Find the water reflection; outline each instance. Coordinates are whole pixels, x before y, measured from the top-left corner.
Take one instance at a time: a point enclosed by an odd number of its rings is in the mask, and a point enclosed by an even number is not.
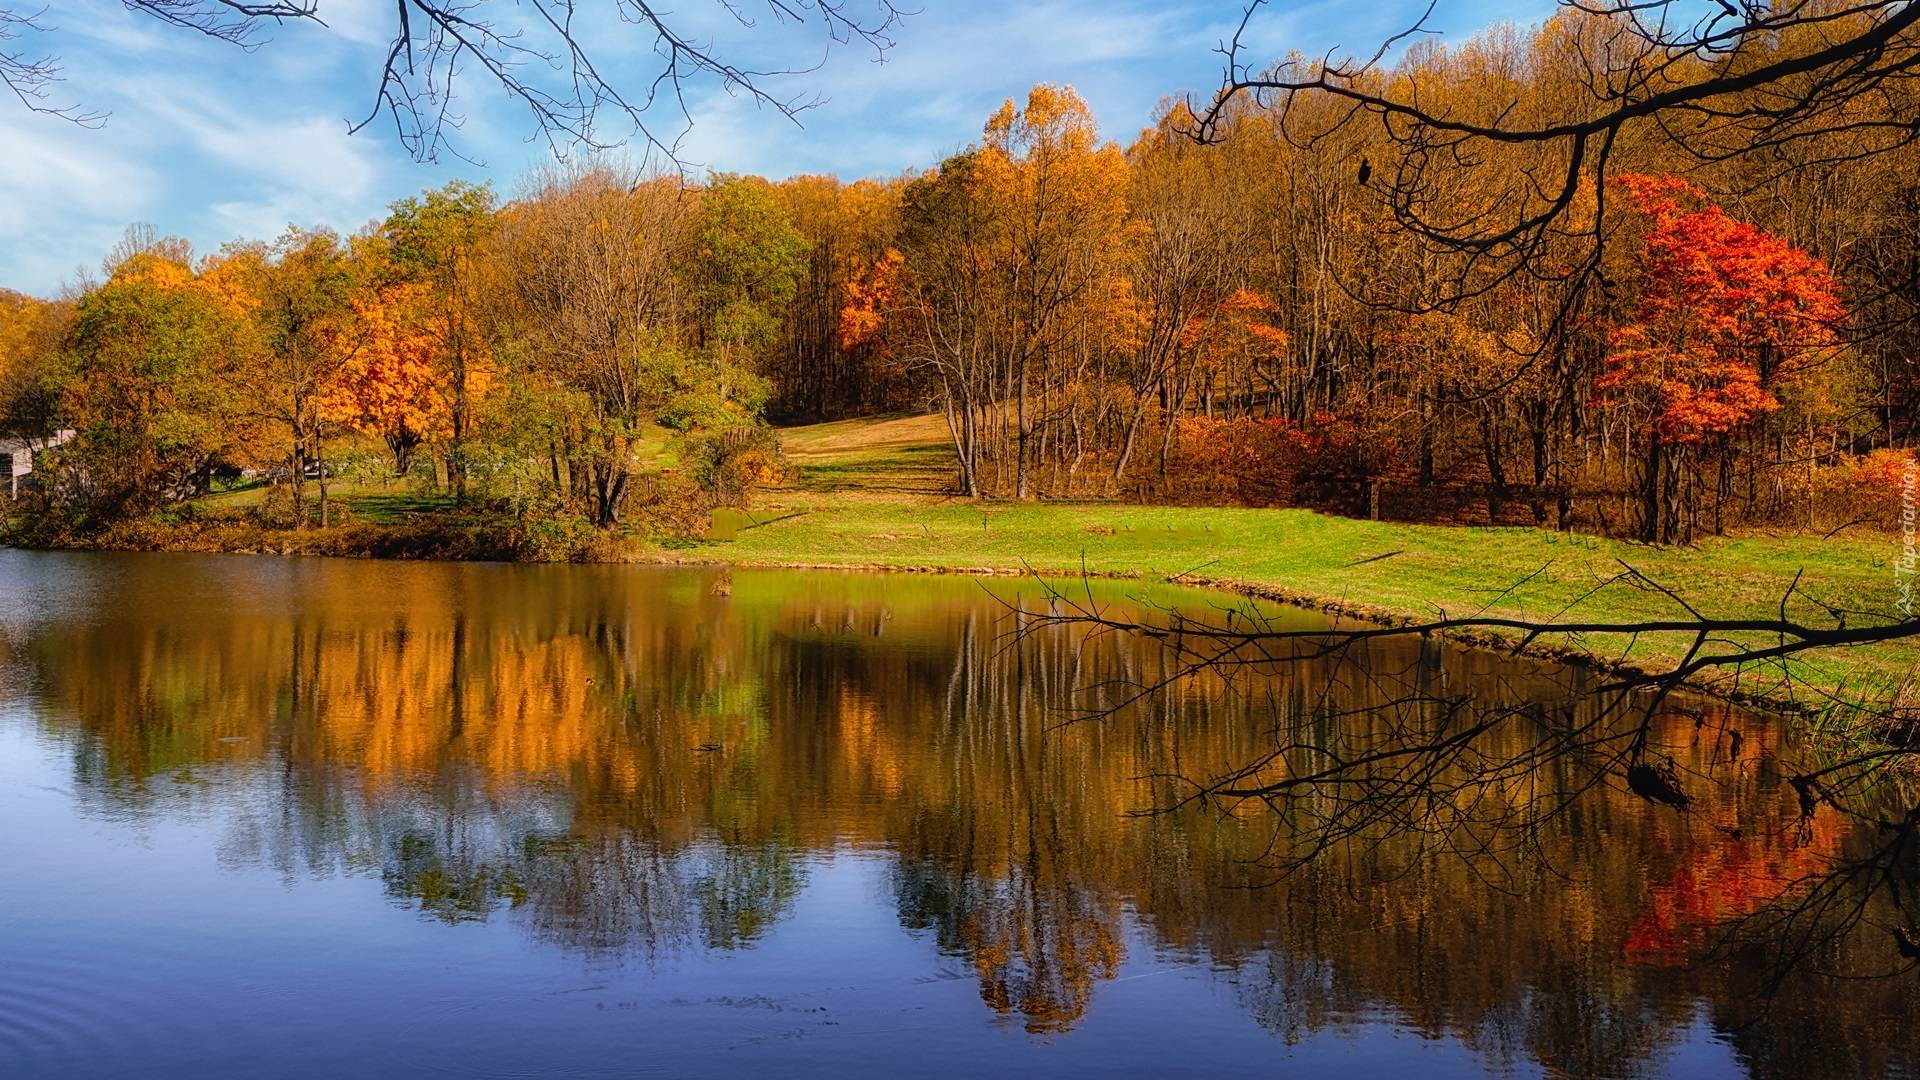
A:
[[[414,566],[220,557],[58,557],[7,553],[0,605],[8,693],[32,700],[44,731],[71,746],[77,795],[99,813],[130,819],[216,815],[225,865],[378,879],[388,899],[439,923],[512,920],[539,942],[596,957],[750,948],[778,930],[808,886],[812,855],[857,849],[886,859],[899,926],[929,936],[977,985],[982,1009],[1040,1037],[1071,1040],[1125,960],[1129,919],[1148,928],[1153,949],[1213,965],[1252,1017],[1288,1042],[1383,1014],[1427,1036],[1460,1039],[1493,1065],[1579,1076],[1648,1074],[1704,1014],[1755,1076],[1876,1076],[1913,1068],[1916,985],[1896,952],[1894,891],[1860,891],[1869,907],[1838,923],[1793,905],[1839,864],[1876,848],[1877,837],[1828,812],[1805,817],[1783,775],[1778,731],[1743,714],[1671,712],[1655,734],[1690,775],[1709,778],[1685,814],[1595,782],[1576,760],[1548,760],[1449,797],[1456,826],[1442,833],[1399,828],[1390,814],[1327,831],[1344,806],[1303,807],[1284,823],[1257,804],[1180,804],[1184,779],[1231,773],[1304,729],[1328,745],[1365,745],[1405,688],[1436,688],[1570,718],[1586,708],[1577,679],[1420,646],[1298,666],[1251,685],[1202,676],[1094,722],[1068,722],[1164,672],[1168,654],[1152,642],[1058,626],[1009,637],[1039,595],[965,580],[735,571],[731,597],[714,596],[705,571],[627,568]],[[1095,585],[1100,602],[1134,605],[1140,588]],[[1308,842],[1326,846],[1291,874],[1274,869]],[[1152,603],[1211,601],[1163,592]]]

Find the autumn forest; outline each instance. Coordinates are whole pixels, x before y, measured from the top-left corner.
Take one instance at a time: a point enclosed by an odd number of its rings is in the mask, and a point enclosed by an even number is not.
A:
[[[978,142],[935,166],[879,181],[641,170],[604,157],[550,168],[504,191],[457,182],[394,202],[389,217],[347,234],[317,225],[202,252],[141,225],[60,299],[6,295],[0,318],[6,425],[18,437],[72,430],[26,494],[39,532],[84,533],[161,512],[245,475],[272,488],[255,513],[282,524],[327,527],[329,479],[350,468],[412,478],[527,536],[684,532],[785,474],[777,425],[883,413],[936,413],[953,448],[952,492],[973,497],[1300,506],[1389,520],[1534,525],[1670,543],[1747,526],[1826,529],[1865,519],[1887,527],[1912,428],[1920,155],[1874,146],[1875,125],[1838,125],[1713,161],[1657,123],[1623,129],[1607,167],[1581,176],[1554,229],[1520,259],[1435,240],[1405,214],[1405,147],[1336,97],[1235,98],[1204,123],[1175,98],[1124,145],[1108,140],[1070,87],[1044,85],[987,117]],[[1531,32],[1498,27],[1456,46],[1416,45],[1378,82],[1439,109],[1550,112],[1613,24],[1570,10]],[[1531,174],[1540,148],[1515,145],[1511,161],[1437,157],[1422,164],[1423,198],[1497,219],[1495,175]]]

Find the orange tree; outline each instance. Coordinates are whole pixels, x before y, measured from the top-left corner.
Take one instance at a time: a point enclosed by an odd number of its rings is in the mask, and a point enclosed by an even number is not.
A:
[[[1081,388],[1101,354],[1103,328],[1113,310],[1125,252],[1136,236],[1126,214],[1127,162],[1117,146],[1100,142],[1091,109],[1069,87],[1035,86],[1022,109],[1010,99],[986,121],[982,143],[949,158],[936,170],[909,183],[904,192],[898,268],[884,257],[842,312],[843,346],[871,340],[877,315],[886,348],[922,374],[947,418],[959,459],[962,486],[972,496],[996,490],[1024,498],[1033,494],[1038,465],[1070,455],[1070,431],[1084,423]],[[877,302],[883,292],[892,297],[883,309]]]
[[[353,299],[356,331],[355,348],[347,355],[327,389],[323,407],[328,418],[384,440],[392,456],[395,477],[411,473],[416,449],[425,443],[450,439],[452,410],[435,362],[438,339],[422,313],[432,307],[428,286],[415,282],[398,282],[367,289]]]
[[[225,266],[230,267],[252,325],[254,345],[240,374],[244,403],[261,428],[260,437],[279,448],[266,456],[284,466],[295,521],[306,522],[305,479],[311,464],[319,474],[321,523],[328,521],[325,439],[330,419],[325,413],[325,395],[345,359],[352,354],[356,329],[351,301],[359,270],[346,243],[329,229],[289,229],[272,247],[255,243],[234,243],[225,248]]]
[[[70,336],[75,305],[67,300],[45,301],[0,288],[0,432],[14,436],[42,436],[50,433],[53,402],[44,385],[44,375]]]
[[[474,433],[480,398],[494,382],[492,298],[482,252],[497,227],[496,198],[490,186],[455,182],[394,203],[381,231],[388,244],[388,255],[399,276],[422,287],[408,296],[413,325],[430,339],[432,361],[447,416],[443,443],[448,485],[464,501],[470,464],[467,444]]]
[[[1826,263],[1703,201],[1702,193],[1679,178],[1630,175],[1617,178],[1645,220],[1645,234],[1636,258],[1637,298],[1629,318],[1611,330],[1604,372],[1595,380],[1597,406],[1634,409],[1647,420],[1642,449],[1642,538],[1656,543],[1690,538],[1697,522],[1703,458],[1717,462],[1715,513],[1727,486],[1733,438],[1750,430],[1758,418],[1781,408],[1774,391],[1837,350],[1847,313]]]

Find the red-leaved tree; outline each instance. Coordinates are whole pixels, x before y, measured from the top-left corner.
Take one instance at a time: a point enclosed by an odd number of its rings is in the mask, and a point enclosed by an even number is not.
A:
[[[1718,464],[1714,490],[1723,497],[1729,480],[1729,440],[1781,405],[1772,391],[1839,347],[1847,314],[1831,271],[1821,260],[1705,202],[1703,193],[1679,178],[1627,175],[1616,178],[1648,221],[1637,260],[1637,300],[1630,320],[1611,331],[1604,373],[1595,381],[1596,406],[1635,409],[1649,424],[1643,445],[1642,538],[1659,543],[1690,538],[1697,522],[1703,465]]]

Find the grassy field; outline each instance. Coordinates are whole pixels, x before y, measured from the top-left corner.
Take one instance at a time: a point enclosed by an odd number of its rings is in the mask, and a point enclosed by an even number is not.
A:
[[[443,514],[457,509],[454,498],[438,483],[427,483],[433,463],[423,450],[415,459],[414,476],[397,479],[383,474],[368,480],[335,473],[329,483],[329,500],[335,510],[345,512],[341,520],[380,526],[396,526],[418,521],[422,515]],[[227,514],[262,505],[270,488],[266,480],[257,479],[216,485],[213,493],[195,500],[200,511],[213,515]],[[643,471],[677,466],[673,431],[656,425],[647,429],[635,450]],[[387,451],[377,440],[361,437],[330,447],[334,455],[346,451],[375,456],[384,463]],[[310,480],[306,489],[308,501],[318,503],[318,485]]]
[[[1859,539],[1756,535],[1706,539],[1694,547],[1660,548],[1539,529],[1431,527],[1335,518],[1307,511],[1126,506],[1106,503],[983,503],[952,496],[953,458],[939,417],[918,417],[789,428],[782,441],[800,476],[792,486],[766,492],[745,526],[731,540],[703,542],[679,553],[685,559],[715,562],[1076,573],[1198,580],[1361,613],[1420,618],[1475,613],[1613,621],[1687,616],[1681,600],[1708,617],[1774,616],[1793,587],[1786,611],[1811,625],[1831,624],[1820,603],[1862,611],[1889,611],[1894,601],[1893,538],[1872,532]],[[1830,654],[1797,671],[1813,688],[1855,695],[1886,693],[1920,662],[1920,646],[1891,644]],[[1685,648],[1682,640],[1640,639],[1575,642],[1588,651],[1645,665],[1671,661]],[[1759,678],[1745,685],[1776,698],[1782,691]],[[1679,601],[1646,584],[1647,580],[1673,592]]]

